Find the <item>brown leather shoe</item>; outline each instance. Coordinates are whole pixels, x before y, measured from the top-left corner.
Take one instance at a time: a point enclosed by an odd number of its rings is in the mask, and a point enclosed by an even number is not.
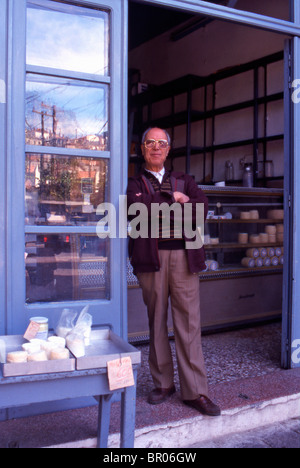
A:
[[[220,408],[215,404],[207,397],[203,395],[200,395],[197,399],[193,400],[184,400],[183,402],[187,405],[194,408],[200,412],[201,414],[211,416],[218,416],[222,413],[221,412]]]
[[[167,400],[170,396],[176,392],[175,386],[173,385],[172,387],[165,389],[167,388],[157,388],[151,391],[148,397],[148,403],[154,405],[162,403]]]

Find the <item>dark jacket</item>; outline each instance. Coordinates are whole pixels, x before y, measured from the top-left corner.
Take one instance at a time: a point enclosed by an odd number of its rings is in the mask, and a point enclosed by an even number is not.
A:
[[[189,203],[192,203],[192,214],[196,216],[196,203],[204,203],[204,215],[206,220],[208,208],[208,201],[204,193],[197,185],[192,177],[181,172],[166,172],[164,178],[169,174],[171,179],[172,191],[163,191],[157,192],[151,191],[142,172],[139,176],[129,178],[127,192],[127,198],[128,208],[134,203],[143,203],[147,208],[150,217],[151,203],[167,203],[171,205],[175,203],[173,192],[178,191],[182,192],[190,198]],[[141,272],[152,272],[159,271],[160,265],[158,251],[158,239],[149,237],[145,238],[129,239],[129,256],[135,274]],[[197,273],[205,269],[205,255],[204,246],[199,249],[186,249],[189,268],[192,273]]]

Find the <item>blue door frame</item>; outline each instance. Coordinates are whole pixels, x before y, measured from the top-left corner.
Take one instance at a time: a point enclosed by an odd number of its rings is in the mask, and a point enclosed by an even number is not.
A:
[[[7,2],[2,2],[0,16],[0,44],[3,44],[0,48],[0,334],[4,334],[6,330],[5,324],[6,312],[6,257],[6,199],[5,195],[6,191],[6,157],[6,120],[7,98],[7,63],[6,59],[7,49]]]
[[[300,267],[299,263],[300,253],[300,227],[299,223],[300,209],[300,141],[299,137],[300,119],[300,104],[294,93],[300,88],[295,80],[299,80],[300,76],[300,40],[299,36],[295,36],[288,42],[286,55],[289,54],[288,61],[288,88],[289,97],[285,101],[285,115],[287,128],[286,131],[286,152],[290,157],[286,162],[289,166],[287,172],[288,176],[285,182],[286,214],[289,210],[289,229],[286,233],[286,242],[285,247],[288,258],[284,274],[285,280],[284,289],[285,287],[284,296],[286,300],[283,312],[283,350],[282,354],[283,360],[283,366],[287,368],[300,367],[300,289],[298,285],[300,278]],[[300,6],[298,0],[290,1],[290,8],[291,20],[296,24],[300,25]]]
[[[0,19],[0,180],[0,334],[22,333],[32,313],[45,313],[57,317],[61,308],[70,304],[50,305],[46,307],[25,305],[24,248],[24,156],[25,152],[24,131],[24,98],[26,65],[25,48],[25,38],[26,0],[1,0]],[[300,289],[296,287],[300,277],[299,253],[300,185],[296,183],[300,178],[300,141],[297,137],[300,121],[300,107],[289,99],[285,112],[291,119],[289,145],[286,150],[286,185],[285,189],[286,207],[289,211],[289,221],[286,232],[285,251],[289,253],[290,262],[285,266],[284,283],[283,323],[284,343],[283,351],[285,368],[300,366],[300,333]],[[111,172],[114,176],[114,182],[111,186],[111,200],[117,207],[119,194],[125,193],[127,181],[127,30],[127,0],[76,0],[76,5],[103,7],[111,11],[112,24],[111,51],[111,94],[110,117],[112,123],[111,132]],[[170,7],[219,18],[287,35],[291,38],[290,61],[289,68],[294,79],[300,78],[300,9],[298,0],[290,0],[291,21],[285,21],[198,0],[145,0],[141,3]],[[126,336],[127,325],[126,242],[121,239],[113,239],[112,242],[111,301],[100,301],[97,305],[99,312],[97,319],[99,323],[113,322],[114,330],[122,336]],[[79,310],[84,303],[78,302],[76,306]]]

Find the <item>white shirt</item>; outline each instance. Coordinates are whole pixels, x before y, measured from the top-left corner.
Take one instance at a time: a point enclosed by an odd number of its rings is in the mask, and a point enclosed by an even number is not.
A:
[[[157,172],[152,171],[145,169],[157,178],[160,184],[162,183],[162,180],[165,173],[165,168],[163,167],[161,171]]]

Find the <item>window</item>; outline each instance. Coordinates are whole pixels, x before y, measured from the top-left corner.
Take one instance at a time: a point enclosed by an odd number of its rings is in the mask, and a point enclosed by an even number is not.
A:
[[[109,200],[108,184],[110,163],[109,118],[109,12],[47,0],[33,0],[28,2],[27,13],[27,33],[26,56],[27,66],[25,103],[25,140],[26,146],[25,169],[25,239],[26,303],[103,299],[110,299],[110,244],[108,240],[97,238],[96,225],[99,218],[96,212],[97,205]]]
[[[80,72],[103,76],[109,74],[108,57],[108,42],[109,37],[108,30],[109,18],[107,13],[99,10],[86,9],[70,5],[66,5],[48,1],[47,4],[29,5],[27,16],[27,64],[55,69],[61,69],[76,72]]]
[[[71,226],[91,226],[96,225],[99,218],[96,213],[96,209],[99,204],[108,201],[107,181],[109,160],[108,159],[79,157],[51,154],[27,153],[25,164],[25,225],[52,226],[58,225]]]
[[[107,151],[109,146],[108,135],[108,86],[85,83],[81,81],[58,79],[52,77],[46,78],[28,73],[26,87],[26,143],[31,145],[54,146],[69,148],[77,148]]]

